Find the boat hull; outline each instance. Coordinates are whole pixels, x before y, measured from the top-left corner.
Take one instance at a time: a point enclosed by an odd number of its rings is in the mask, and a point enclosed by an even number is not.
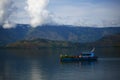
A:
[[[79,57],[81,58],[77,57],[64,57],[60,58],[61,63],[62,62],[66,62],[77,61],[97,61],[97,57]]]

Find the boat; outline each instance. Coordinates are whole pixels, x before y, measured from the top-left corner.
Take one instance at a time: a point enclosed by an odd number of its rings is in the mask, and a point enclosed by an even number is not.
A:
[[[60,61],[62,62],[75,61],[97,61],[97,58],[99,57],[95,56],[94,52],[95,48],[94,48],[89,52],[85,52],[79,53],[81,54],[76,56],[64,55],[60,55]]]

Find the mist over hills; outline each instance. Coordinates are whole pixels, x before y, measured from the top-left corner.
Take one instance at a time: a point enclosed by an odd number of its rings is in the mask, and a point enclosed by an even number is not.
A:
[[[82,27],[66,25],[44,25],[39,27],[33,28],[32,29],[29,25],[25,24],[17,24],[15,28],[5,29],[4,30],[1,26],[0,29],[0,46],[5,45],[11,43],[13,43],[17,41],[24,40],[31,40],[40,38],[42,39],[57,40],[62,41],[60,40],[65,41],[80,42],[80,43],[93,42],[102,38],[105,36],[110,35],[116,34],[120,33],[120,28],[118,27],[111,27],[103,28],[87,27]]]
[[[47,48],[74,48],[89,47],[118,47],[119,49],[120,45],[120,34],[115,34],[117,35],[112,35],[104,37],[103,38],[99,40],[94,42],[82,43],[75,42],[63,41],[50,40],[44,39],[40,39],[26,40],[17,41],[17,42],[9,44],[3,47],[5,48],[9,48],[13,49],[11,48],[20,49],[32,49]]]

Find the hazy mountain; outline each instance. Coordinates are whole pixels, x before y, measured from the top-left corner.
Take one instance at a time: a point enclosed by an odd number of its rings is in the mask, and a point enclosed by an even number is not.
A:
[[[26,35],[26,34],[29,30],[29,26],[28,28],[27,25],[17,25],[17,27],[16,28],[6,29],[2,29],[4,28],[0,27],[0,45],[4,45],[8,43],[15,42],[19,40],[21,40],[25,39]]]
[[[2,29],[4,28],[0,27],[0,45],[4,45],[10,43],[22,40],[29,40],[41,38],[41,39],[58,40],[66,41],[81,42],[92,42],[98,40],[107,35],[110,35],[120,33],[120,28],[118,27],[113,27],[103,28],[87,27],[79,27],[75,26],[63,25],[44,25],[36,28],[32,28],[28,25],[27,25],[20,24],[16,25],[16,28],[6,29]]]
[[[99,40],[95,42],[95,45],[100,46],[105,46],[103,47],[107,46],[120,47],[120,34],[114,34],[116,35],[112,35],[106,36]]]
[[[56,41],[44,39],[40,39],[26,40],[18,41],[14,43],[9,44],[5,47],[10,48],[33,48],[31,49],[36,48],[46,47],[50,47],[54,48],[59,47],[64,48],[62,47],[66,48],[64,47],[71,48],[72,47],[73,48],[88,47],[120,47],[120,34],[118,34],[114,35],[106,36],[99,40],[94,42],[85,43],[81,43],[75,42],[77,43],[65,41]]]
[[[94,41],[95,42],[82,43],[81,44],[82,46],[89,47],[120,47],[120,34],[115,34],[113,35],[107,35],[98,40]]]

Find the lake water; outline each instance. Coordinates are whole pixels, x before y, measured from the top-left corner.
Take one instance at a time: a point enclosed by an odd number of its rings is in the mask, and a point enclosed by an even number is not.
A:
[[[120,57],[118,53],[120,53],[118,48],[116,50],[112,48],[113,49],[110,49],[100,48],[95,51],[96,55],[100,57],[97,62],[87,62],[65,63],[61,63],[59,59],[59,55],[62,54],[78,54],[83,50],[73,49],[52,49],[26,50],[18,50],[20,49],[14,50],[9,50],[3,49],[5,50],[0,50],[0,80],[119,80],[120,78]],[[116,53],[113,53],[114,52]]]

